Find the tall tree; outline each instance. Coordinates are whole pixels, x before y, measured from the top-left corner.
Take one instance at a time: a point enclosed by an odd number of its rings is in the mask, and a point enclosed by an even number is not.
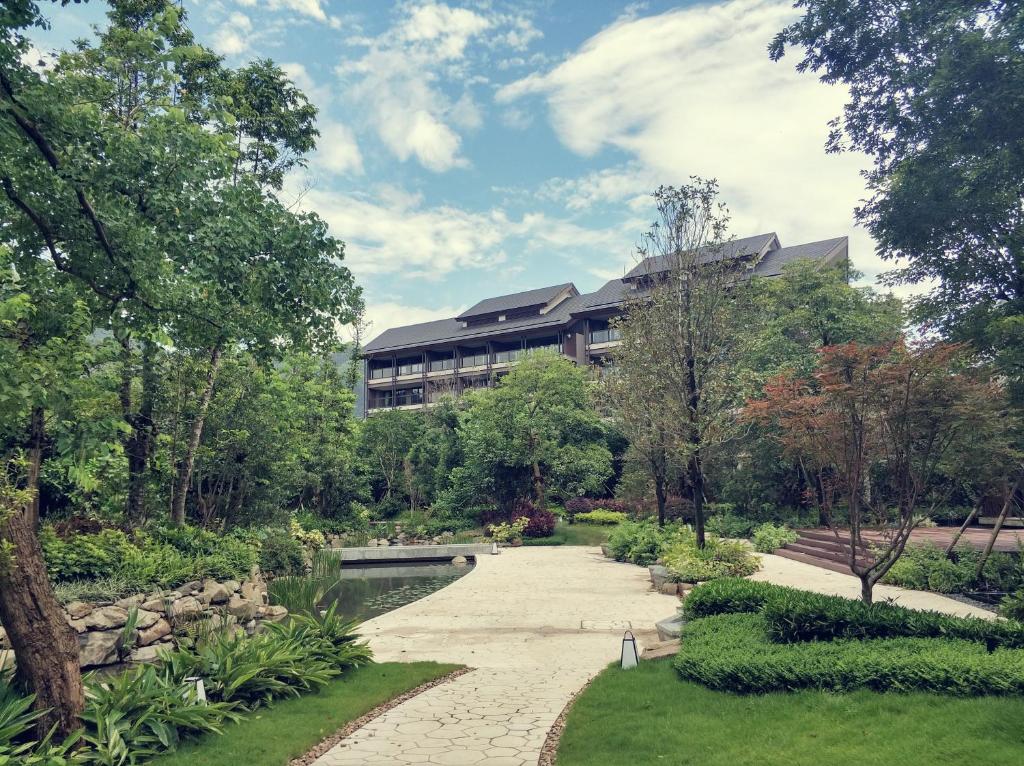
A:
[[[795,0],[804,15],[777,35],[770,47],[770,56],[778,61],[790,47],[804,51],[796,69],[819,73],[823,83],[844,85],[851,95],[841,117],[834,119],[826,148],[832,152],[851,150],[868,153],[875,163],[865,175],[872,195],[855,214],[874,236],[880,256],[901,265],[889,275],[894,281],[913,284],[938,283],[916,306],[917,318],[935,322],[956,340],[970,340],[979,350],[993,357],[1018,388],[1024,381],[1024,369],[1018,349],[1024,346],[1024,101],[1024,5],[1006,0],[920,0],[908,4],[885,0]]]
[[[874,347],[851,343],[824,348],[813,379],[785,373],[765,385],[763,398],[747,403],[746,416],[772,424],[786,452],[802,461],[819,477],[828,522],[847,552],[850,569],[862,582],[862,600],[871,603],[874,586],[899,559],[916,525],[947,498],[950,486],[942,465],[968,450],[1002,449],[1000,432],[1005,423],[1006,397],[1001,384],[977,377],[962,346],[941,343],[909,348],[902,340]],[[849,540],[840,537],[840,521],[831,514],[833,493],[840,499],[849,527]],[[869,539],[863,534],[874,526],[883,529],[883,540]]]
[[[707,463],[723,445],[736,435],[736,419],[732,413],[740,395],[734,371],[740,348],[739,332],[748,288],[741,267],[726,255],[728,214],[718,199],[717,181],[696,179],[684,187],[660,187],[654,194],[658,217],[643,238],[637,252],[648,270],[636,296],[627,302],[625,317],[619,324],[622,339],[614,357],[624,385],[640,388],[649,399],[651,423],[642,426],[648,434],[669,444],[690,496],[698,545],[704,546],[704,512]]]

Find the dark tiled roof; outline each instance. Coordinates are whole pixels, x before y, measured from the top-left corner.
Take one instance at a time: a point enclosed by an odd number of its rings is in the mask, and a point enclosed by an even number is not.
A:
[[[809,259],[813,260],[826,259],[831,262],[838,258],[845,256],[848,244],[847,236],[830,239],[769,251],[753,270],[754,276],[776,276],[781,274],[785,265],[801,259]]]
[[[466,319],[479,316],[499,313],[536,306],[542,306],[548,303],[567,288],[571,288],[572,293],[579,294],[574,285],[570,282],[482,300],[461,314],[456,319]]]
[[[737,258],[761,253],[771,243],[777,240],[776,234],[771,232],[744,238],[732,240],[715,247],[707,246],[697,250],[701,255],[701,261],[709,262]],[[624,279],[628,281],[649,274],[654,274],[668,270],[671,266],[669,260],[671,256],[652,256],[645,259],[626,274]]]
[[[628,277],[657,272],[658,268],[644,268],[642,263],[621,279],[613,279],[593,293],[572,295],[555,306],[549,313],[466,328],[461,318],[490,314],[531,306],[546,304],[566,288],[577,291],[571,282],[482,301],[458,317],[388,329],[366,345],[363,352],[370,354],[452,343],[471,344],[506,334],[563,327],[575,316],[620,306],[633,290]],[[751,273],[756,276],[774,276],[781,273],[785,265],[799,259],[813,259],[833,263],[846,256],[848,241],[846,236],[784,248],[778,247],[766,253]],[[771,244],[777,243],[776,234],[769,233],[732,241],[727,249],[716,253],[727,257],[739,257],[758,253]]]

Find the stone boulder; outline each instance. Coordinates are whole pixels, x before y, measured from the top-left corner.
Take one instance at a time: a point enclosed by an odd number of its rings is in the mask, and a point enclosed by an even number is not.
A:
[[[228,580],[223,583],[223,586],[231,592],[238,592],[241,587],[241,583],[236,580]]]
[[[167,602],[161,595],[156,597],[151,597],[139,606],[142,610],[164,614],[167,608]]]
[[[115,602],[115,606],[123,609],[129,611],[134,608],[138,608],[146,599],[146,597],[142,595],[136,595],[121,599]]]
[[[119,650],[122,645],[122,636],[120,631],[93,631],[79,635],[79,659],[82,668],[98,667],[116,663],[119,659]]]
[[[268,603],[268,598],[266,584],[260,580],[258,581],[249,581],[241,585],[240,594],[243,599],[254,602],[258,605],[264,605]]]
[[[255,618],[259,611],[261,604],[235,595],[231,597],[227,604],[227,610],[229,614],[233,616],[240,622],[245,623]]]
[[[70,615],[72,619],[82,619],[91,613],[94,608],[92,605],[79,601],[75,601],[65,605],[65,611]]]
[[[171,634],[172,630],[168,621],[162,618],[158,618],[158,620],[151,626],[138,631],[137,645],[142,646],[147,646],[156,642]]]
[[[459,555],[452,558],[451,564],[458,566],[463,566],[468,564],[467,557]]]
[[[174,620],[186,621],[195,619],[202,615],[204,609],[199,600],[192,596],[185,596],[178,599],[172,603],[167,613]]]
[[[230,588],[213,580],[209,580],[204,583],[203,588],[196,597],[205,604],[222,604],[227,602],[235,590]]]
[[[178,586],[175,590],[183,595],[183,596],[192,595],[201,590],[203,586],[203,582],[196,580],[198,581],[191,581]]]
[[[655,589],[660,590],[661,586],[668,580],[668,570],[662,565],[657,564],[649,566],[650,579]]]
[[[128,613],[125,609],[115,606],[106,606],[95,609],[84,618],[84,622],[87,628],[91,630],[111,630],[124,626],[128,618]]]
[[[161,619],[160,613],[141,609],[137,610],[136,628],[140,630],[148,628],[152,626]]]
[[[275,622],[281,622],[288,614],[288,610],[284,606],[276,605],[269,605],[261,608],[259,614],[263,619]]]
[[[157,661],[160,657],[160,652],[165,646],[154,646],[142,646],[132,651],[128,658],[131,663],[147,663]]]
[[[3,627],[0,627],[0,650],[5,650],[10,648],[10,645],[7,632]]]

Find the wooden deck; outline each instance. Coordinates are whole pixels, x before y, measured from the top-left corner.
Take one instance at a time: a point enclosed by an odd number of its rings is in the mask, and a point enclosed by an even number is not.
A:
[[[910,544],[929,542],[944,548],[952,539],[957,530],[957,527],[932,527],[930,528],[917,528],[911,533]],[[1000,532],[995,544],[993,550],[1008,552],[1016,552],[1019,544],[1024,544],[1024,530],[1003,528]],[[983,527],[969,527],[960,538],[960,545],[970,544],[977,549],[983,549],[991,536],[992,529]],[[867,540],[882,540],[881,534],[876,532],[864,532],[863,537]]]

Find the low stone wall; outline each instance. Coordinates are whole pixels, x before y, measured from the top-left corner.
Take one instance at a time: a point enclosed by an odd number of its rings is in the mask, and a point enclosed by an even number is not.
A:
[[[82,669],[107,666],[125,662],[142,662],[155,660],[161,648],[172,648],[179,643],[191,641],[204,630],[220,630],[233,626],[250,634],[256,631],[262,622],[282,620],[287,614],[285,607],[268,605],[266,584],[258,578],[246,582],[205,580],[187,583],[174,589],[127,597],[112,603],[98,604],[72,602],[64,606],[68,621],[78,635]],[[127,637],[125,627],[133,610],[137,613],[135,629]],[[6,633],[0,626],[0,650],[10,649]]]

